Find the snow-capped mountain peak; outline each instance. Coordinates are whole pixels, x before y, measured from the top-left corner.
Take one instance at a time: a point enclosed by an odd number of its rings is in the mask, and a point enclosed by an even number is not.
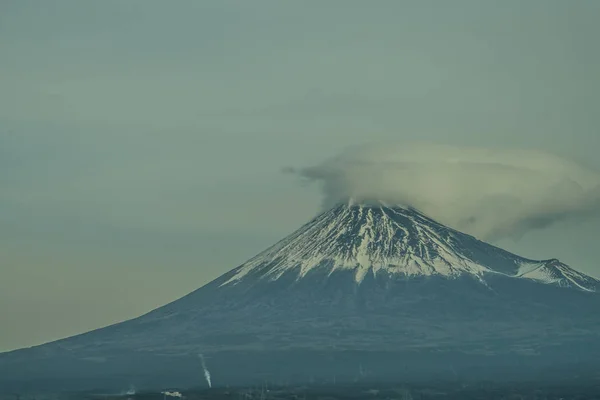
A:
[[[582,274],[555,260],[539,261],[522,258],[438,223],[412,208],[379,204],[358,204],[350,202],[335,207],[319,215],[287,237],[234,270],[233,275],[221,285],[235,284],[249,275],[271,280],[275,280],[287,272],[294,271],[299,279],[316,270],[326,270],[329,275],[340,270],[353,270],[356,282],[360,284],[368,273],[395,275],[410,277],[435,275],[452,278],[469,274],[484,283],[487,276],[497,274],[564,286],[571,286],[586,290],[594,290],[599,282]]]
[[[600,320],[596,311],[600,302],[597,290],[599,282],[554,259],[539,261],[525,259],[447,227],[410,208],[377,204],[342,204],[315,217],[304,226],[254,258],[179,299],[139,317],[90,332],[37,347],[0,355],[0,386],[29,384],[34,378],[39,386],[58,380],[95,386],[109,382],[123,386],[131,378],[168,388],[185,381],[188,386],[196,385],[205,363],[202,354],[208,354],[211,371],[222,382],[237,384],[248,376],[261,381],[267,376],[291,378],[303,373],[312,376],[316,369],[322,379],[330,376],[332,371],[354,379],[351,367],[369,361],[369,371],[377,371],[377,376],[398,379],[397,371],[412,371],[416,365],[424,378],[443,372],[436,368],[459,362],[469,378],[475,370],[489,370],[493,380],[509,365],[522,365],[518,378],[522,380],[524,369],[536,375],[563,362],[568,372],[584,358],[586,370],[597,364]]]

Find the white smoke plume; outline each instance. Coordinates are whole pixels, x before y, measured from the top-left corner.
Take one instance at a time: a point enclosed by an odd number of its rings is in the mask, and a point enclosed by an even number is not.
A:
[[[387,203],[413,207],[444,224],[486,240],[491,240],[509,236],[519,236],[528,230],[545,227],[557,221],[592,215],[600,210],[600,174],[575,163],[544,152],[528,150],[506,150],[457,147],[422,143],[418,144],[386,144],[355,147],[317,166],[297,170],[292,168],[285,170],[321,184],[324,195],[324,206],[329,207],[341,201],[353,200],[357,202],[383,201]]]
[[[201,361],[202,369],[203,367],[204,376],[206,380],[209,387],[210,388],[212,388],[211,377],[210,373],[206,366],[205,360],[203,354],[199,354],[199,357]]]
[[[136,394],[136,390],[134,386],[135,385],[130,385],[129,389],[126,391],[121,393],[121,395],[134,395]]]

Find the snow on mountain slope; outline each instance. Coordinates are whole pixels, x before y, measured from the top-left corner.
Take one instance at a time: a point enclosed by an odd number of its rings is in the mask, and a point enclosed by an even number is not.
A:
[[[517,275],[517,277],[529,279],[545,283],[553,284],[566,287],[574,287],[588,291],[598,291],[600,287],[598,280],[595,279],[575,270],[555,259],[544,261],[523,264],[522,268]]]
[[[358,205],[350,203],[340,205],[319,215],[287,237],[237,268],[229,279],[220,286],[235,284],[249,275],[275,280],[290,270],[296,271],[299,279],[314,269],[326,269],[330,274],[337,270],[353,270],[356,282],[361,283],[370,270],[374,274],[383,273],[408,277],[423,276],[441,276],[449,278],[470,275],[484,283],[489,275],[500,275],[514,278],[527,279],[542,283],[594,291],[600,286],[597,280],[576,271],[554,259],[543,261],[529,260],[500,249],[438,223],[414,209],[381,204],[375,205]]]

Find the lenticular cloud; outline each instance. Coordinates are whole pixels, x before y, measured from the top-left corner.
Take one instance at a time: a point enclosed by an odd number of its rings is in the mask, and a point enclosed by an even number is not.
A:
[[[529,230],[547,226],[557,221],[587,216],[600,211],[600,174],[554,155],[538,151],[455,147],[430,144],[387,144],[355,147],[319,165],[301,169],[288,169],[311,181],[318,182],[322,188],[326,208],[341,201],[352,200],[358,202],[380,201],[416,208],[440,222],[487,240],[520,235]]]

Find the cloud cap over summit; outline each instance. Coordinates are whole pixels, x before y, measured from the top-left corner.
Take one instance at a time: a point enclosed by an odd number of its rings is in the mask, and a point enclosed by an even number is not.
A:
[[[528,230],[545,227],[557,221],[583,217],[597,213],[600,209],[600,174],[570,161],[542,151],[449,146],[427,143],[382,143],[353,147],[335,157],[315,166],[299,169],[287,169],[307,179],[319,183],[323,191],[325,208],[350,199],[359,202],[379,201],[413,207],[449,226],[488,240],[511,236],[520,236]]]

